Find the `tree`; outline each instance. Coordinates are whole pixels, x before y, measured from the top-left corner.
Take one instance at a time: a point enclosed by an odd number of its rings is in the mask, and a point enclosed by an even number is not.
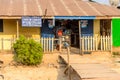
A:
[[[117,7],[120,2],[120,0],[109,0],[109,1],[111,5],[112,6],[116,6]]]

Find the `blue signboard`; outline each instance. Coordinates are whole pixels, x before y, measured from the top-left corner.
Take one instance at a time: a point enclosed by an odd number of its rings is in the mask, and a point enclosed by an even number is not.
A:
[[[42,25],[42,18],[40,17],[29,16],[25,16],[23,17],[22,18],[22,26],[25,27],[41,27]]]

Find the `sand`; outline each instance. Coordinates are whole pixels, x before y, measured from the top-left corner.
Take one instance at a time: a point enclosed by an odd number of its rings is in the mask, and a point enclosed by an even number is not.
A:
[[[36,66],[25,66],[17,65],[19,66],[14,65],[13,59],[13,55],[11,51],[1,51],[0,54],[0,60],[4,61],[4,63],[0,69],[0,74],[4,76],[4,80],[69,80],[67,75],[64,74],[64,71],[66,67],[66,65],[64,64],[59,63],[58,57],[60,53],[46,54],[44,54],[42,63],[40,65]],[[120,62],[119,64],[120,59],[119,57],[115,58],[116,57],[112,57],[110,52],[100,53],[102,52],[93,52],[93,53],[89,55],[85,55],[84,57],[92,58],[92,61],[94,58],[94,60],[99,62],[110,66],[112,70],[116,71],[116,72],[120,73]],[[78,76],[73,72],[72,75],[72,80],[79,80]],[[3,80],[1,77],[0,80]],[[119,62],[116,62],[117,61]]]

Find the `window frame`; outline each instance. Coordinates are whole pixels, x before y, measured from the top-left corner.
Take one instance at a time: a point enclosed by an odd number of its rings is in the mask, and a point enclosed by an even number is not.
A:
[[[3,19],[0,19],[0,32],[3,32]]]

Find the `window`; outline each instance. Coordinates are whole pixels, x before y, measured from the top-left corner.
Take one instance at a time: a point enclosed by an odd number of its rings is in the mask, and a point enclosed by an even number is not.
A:
[[[109,36],[111,33],[111,20],[106,20],[108,19],[104,20],[101,20],[100,23],[100,33],[103,37],[103,34],[105,36]]]
[[[0,32],[3,32],[3,19],[0,19]]]

